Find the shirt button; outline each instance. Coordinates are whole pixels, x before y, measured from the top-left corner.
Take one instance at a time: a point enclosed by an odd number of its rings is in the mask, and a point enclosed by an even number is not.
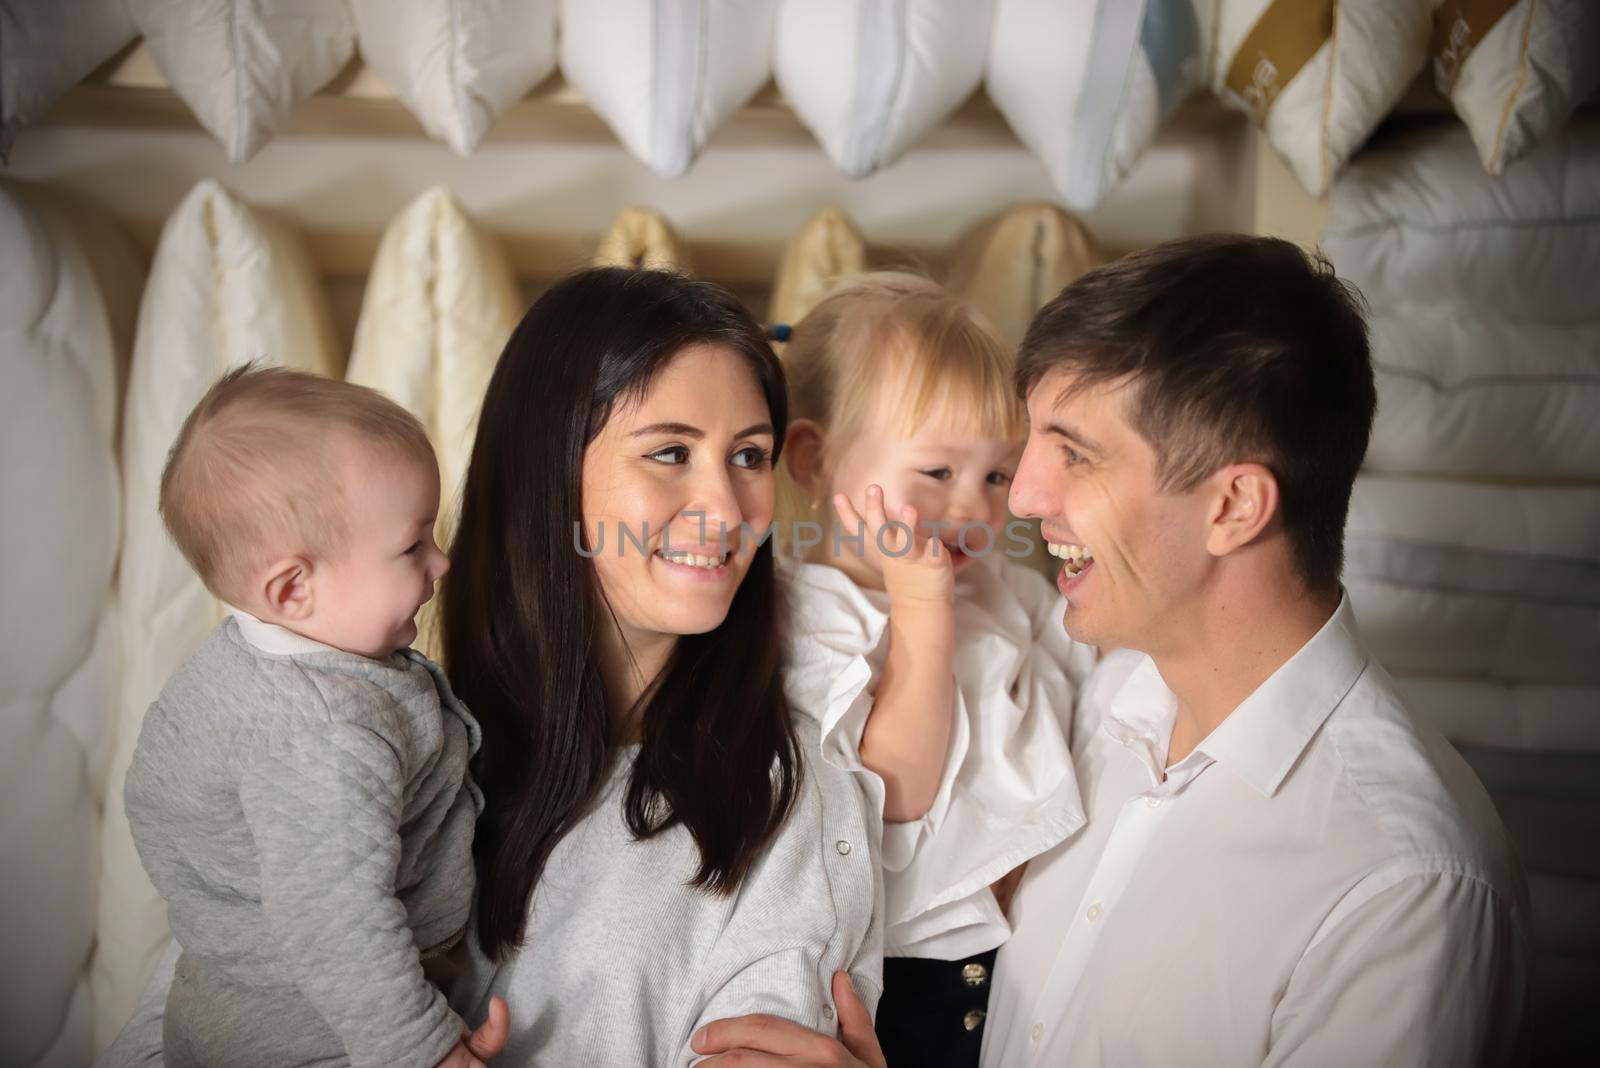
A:
[[[973,1031],[981,1024],[986,1015],[984,1011],[975,1009],[967,1012],[963,1018],[963,1025],[966,1031]]]
[[[1043,1027],[1042,1023],[1035,1023],[1032,1027],[1030,1033],[1030,1038],[1032,1042],[1036,1044],[1041,1040],[1043,1032]]]
[[[1103,914],[1103,908],[1101,904],[1097,902],[1090,905],[1086,913],[1087,919],[1091,922],[1097,921]]]
[[[1154,809],[1159,807],[1162,803],[1162,799],[1157,797],[1146,797],[1146,803],[1150,809]]]
[[[834,1017],[834,1010],[832,1006],[825,1004],[822,1008],[822,1013],[825,1019],[832,1020]]]
[[[980,987],[986,982],[988,975],[987,970],[981,963],[967,963],[962,970],[962,976],[965,983],[970,987]]]
[[[851,843],[845,840],[838,840],[836,843],[836,849],[839,855],[843,856],[847,856],[851,853],[852,849]]]

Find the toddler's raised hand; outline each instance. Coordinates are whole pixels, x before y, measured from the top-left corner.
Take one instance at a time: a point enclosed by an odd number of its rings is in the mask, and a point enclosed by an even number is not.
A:
[[[937,538],[919,531],[917,510],[909,505],[901,507],[900,525],[891,524],[886,515],[882,487],[872,483],[866,489],[865,524],[854,509],[847,495],[840,493],[834,495],[835,508],[848,533],[864,528],[867,552],[880,562],[886,590],[892,603],[952,603],[954,594],[954,569],[951,554]]]

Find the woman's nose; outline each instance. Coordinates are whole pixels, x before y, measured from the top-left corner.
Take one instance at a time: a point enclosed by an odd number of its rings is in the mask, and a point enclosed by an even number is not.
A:
[[[702,537],[700,524],[703,524],[703,539],[705,543],[716,543],[720,535],[724,540],[736,530],[744,517],[730,479],[723,475],[709,474],[696,483],[694,498],[679,512],[692,523],[691,531],[696,538]]]

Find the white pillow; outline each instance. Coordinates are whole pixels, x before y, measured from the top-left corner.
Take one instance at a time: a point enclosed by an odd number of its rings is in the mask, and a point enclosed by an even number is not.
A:
[[[1377,471],[1495,479],[1600,481],[1600,307],[1600,183],[1589,178],[1600,169],[1600,120],[1581,116],[1497,179],[1483,173],[1467,132],[1453,123],[1406,131],[1363,153],[1334,186],[1323,244],[1340,275],[1359,287],[1371,308],[1371,337],[1380,404],[1366,466]]]
[[[1335,174],[1390,111],[1424,65],[1431,24],[1427,0],[1326,0],[1309,4],[1261,0],[1218,0],[1216,44],[1210,67],[1211,87],[1227,103],[1250,114],[1307,192],[1321,197]]]
[[[1362,475],[1355,484],[1346,534],[1344,579],[1366,643],[1384,666],[1402,672],[1516,682],[1594,686],[1600,679],[1600,505],[1600,487],[1528,488]]]
[[[48,3],[7,4],[0,16],[0,160],[5,159],[17,130],[42,114],[65,92],[135,38],[135,28],[121,0],[54,0]]]
[[[525,308],[510,268],[494,237],[482,232],[446,188],[434,187],[416,199],[387,227],[370,270],[346,380],[383,391],[424,422],[438,458],[441,478],[441,508],[436,530],[440,546],[448,546],[474,439],[482,398],[501,351]],[[439,652],[434,612],[437,601],[428,603],[420,617],[418,647],[432,657]]]
[[[773,26],[779,0],[563,0],[560,52],[563,75],[609,125],[629,151],[659,175],[674,176],[685,173],[714,130],[756,92],[769,79]]]
[[[608,232],[602,239],[592,261],[594,266],[616,266],[690,272],[688,258],[677,236],[659,214],[649,209],[635,207],[626,209],[617,216]]]
[[[1171,111],[1204,82],[1214,0],[997,0],[986,81],[988,94],[1021,140],[1040,158],[1067,207],[1090,211],[1128,171]]]
[[[801,320],[834,285],[843,279],[867,270],[868,251],[864,239],[840,208],[829,206],[816,213],[786,246],[775,279],[768,312],[769,322],[792,326]]]
[[[1467,125],[1486,171],[1495,175],[1561,125],[1600,85],[1600,5],[1593,0],[1505,0],[1495,3],[1469,3],[1464,0],[1438,0],[1431,53],[1435,82]]]
[[[860,178],[892,162],[975,91],[981,81],[987,58],[994,0],[897,0],[782,0],[773,47],[773,69],[778,88],[839,169],[850,178]]]
[[[189,410],[222,372],[252,359],[296,366],[337,377],[344,370],[312,263],[294,232],[206,179],[187,195],[163,227],[140,311],[124,418],[124,546],[119,576],[122,676],[115,746],[106,793],[97,949],[93,969],[97,1041],[104,1046],[132,1013],[143,983],[167,942],[165,907],[142,869],[127,826],[122,794],[126,772],[146,708],[169,677],[221,617],[221,610],[167,536],[157,511],[160,477],[169,448]]]
[[[223,146],[231,162],[241,162],[256,154],[300,103],[338,74],[353,56],[355,31],[347,0],[126,0],[127,7],[161,72],[201,123]]]
[[[974,225],[957,241],[947,269],[945,286],[983,313],[1009,345],[1019,345],[1034,315],[1072,281],[1106,260],[1093,237],[1079,219],[1050,204],[1024,202]]]
[[[501,112],[541,82],[556,68],[556,0],[409,0],[398,5],[391,0],[351,0],[363,60],[391,88],[429,134],[448,143],[459,155],[470,155]]]
[[[26,976],[12,975],[0,1011],[0,1061],[9,1064],[87,1064],[93,1054],[87,962],[93,950],[100,807],[115,701],[117,629],[112,586],[120,537],[120,496],[116,457],[116,427],[127,357],[126,326],[116,316],[137,300],[142,271],[136,248],[112,221],[85,204],[63,202],[40,188],[0,179],[0,443],[0,493],[9,506],[0,531],[0,680],[0,854],[7,872],[0,882],[0,956],[26,964]]]

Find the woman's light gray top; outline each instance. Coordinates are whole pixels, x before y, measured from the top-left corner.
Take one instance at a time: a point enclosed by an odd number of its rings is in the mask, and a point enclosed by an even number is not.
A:
[[[881,830],[851,774],[816,757],[821,745],[814,724],[796,717],[804,775],[790,816],[732,896],[720,897],[688,886],[698,866],[698,849],[681,825],[644,842],[633,840],[621,806],[635,748],[623,749],[593,811],[556,846],[532,898],[523,948],[497,968],[476,952],[451,1001],[472,1027],[482,1023],[491,994],[507,998],[512,1036],[496,1068],[567,1064],[684,1065],[697,1060],[687,1044],[702,1022],[750,1013],[770,1013],[831,1034],[837,1024],[829,986],[833,971],[845,969],[873,1012],[881,989],[881,880],[877,853]],[[172,968],[170,955],[158,969],[135,1016],[97,1066],[160,1065],[161,1009]]]
[[[869,1008],[875,1009],[881,982],[880,880],[875,823],[849,773],[810,756],[821,748],[813,723],[796,722],[805,772],[790,816],[732,896],[720,897],[688,886],[699,864],[698,849],[681,825],[646,841],[635,841],[625,824],[623,801],[635,748],[622,749],[597,807],[554,850],[533,898],[523,950],[497,968],[476,954],[452,1001],[471,1026],[483,1022],[491,994],[506,997],[512,1018],[512,1038],[495,1065],[683,1065],[697,1060],[688,1045],[696,1028],[715,1019],[760,1011],[832,1033],[836,1016],[829,991],[833,971],[848,970]]]

